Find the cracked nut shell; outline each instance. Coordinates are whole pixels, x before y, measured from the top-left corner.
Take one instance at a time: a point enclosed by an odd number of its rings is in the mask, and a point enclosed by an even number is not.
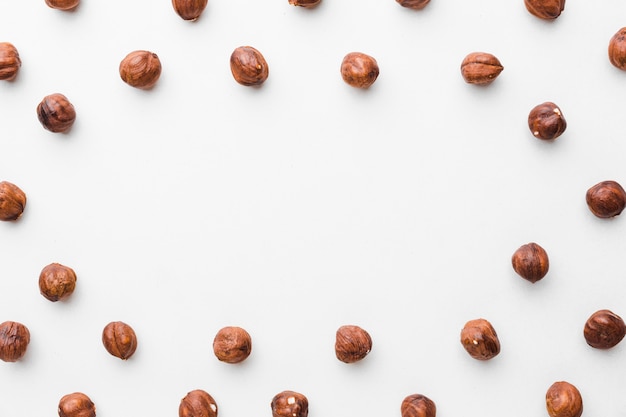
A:
[[[547,390],[546,397],[546,406],[548,414],[552,417],[581,417],[583,410],[583,404],[581,394],[575,386],[565,381],[559,381],[561,382],[556,382]]]
[[[50,7],[54,9],[62,10],[67,11],[75,9],[79,4],[81,0],[45,0],[45,3]]]
[[[214,339],[213,344],[214,355],[221,361],[232,364],[241,362],[246,359],[250,355],[252,348],[252,343],[250,334],[242,328],[234,326],[228,326],[219,330]]]
[[[190,392],[181,400],[179,407],[179,417],[217,417],[218,412],[218,408],[216,403],[212,396],[203,390],[198,389]]]
[[[396,0],[396,1],[400,6],[416,10],[420,10],[424,8],[431,1],[429,0]]]
[[[487,85],[492,83],[504,69],[500,61],[494,55],[483,52],[474,52],[467,55],[462,62],[461,67],[461,73],[464,80],[470,84],[483,85]]]
[[[0,80],[5,80],[10,81],[15,79],[21,66],[21,60],[18,52],[14,45],[8,42],[0,42]]]
[[[18,219],[22,216],[27,200],[25,193],[17,186],[7,181],[2,181],[0,184],[0,221],[13,221]]]
[[[500,350],[500,343],[495,330],[489,321],[482,318],[468,321],[462,329],[460,339],[464,348],[471,357],[478,360],[488,360],[493,358],[499,354]]]
[[[534,107],[530,112],[528,118],[528,125],[531,132],[536,138],[544,140],[552,140],[557,138],[566,130],[567,124],[561,109],[555,104],[551,102],[545,102]]]
[[[626,70],[626,26],[617,31],[610,40],[608,49],[608,53],[609,59],[612,65],[621,70]]]
[[[122,80],[130,86],[141,89],[150,89],[156,84],[161,75],[162,67],[160,60],[157,54],[146,50],[137,50],[126,55],[119,65],[119,73]]]
[[[611,218],[619,215],[626,207],[626,192],[618,182],[611,180],[607,180],[599,183],[588,189],[586,193],[586,202],[591,212],[596,216],[600,218]]]
[[[244,86],[260,86],[266,81],[269,75],[269,67],[263,55],[256,49],[250,46],[240,46],[233,51],[230,57],[230,69],[235,81]]]
[[[379,75],[379,67],[375,58],[363,53],[357,52],[348,53],[343,59],[340,70],[343,80],[349,85],[353,87],[365,89],[369,88],[376,80]]]
[[[6,321],[0,324],[0,360],[7,362],[15,362],[22,358],[25,354],[30,340],[30,333],[26,326],[20,323],[12,321]]]
[[[311,8],[315,7],[321,3],[321,0],[287,0],[290,5],[303,7],[306,8]]]
[[[105,348],[110,354],[123,360],[130,358],[135,353],[137,346],[137,338],[133,329],[127,324],[120,321],[108,323],[103,330],[102,337],[102,341]]]
[[[47,300],[54,302],[67,298],[74,292],[76,284],[77,277],[73,269],[64,265],[57,263],[53,263],[44,267],[41,272],[39,278],[39,286],[40,292]]]
[[[59,417],[96,417],[96,407],[90,398],[83,393],[79,392],[64,395],[61,399],[58,406],[58,411]]]
[[[272,413],[273,417],[307,417],[308,413],[308,399],[302,394],[292,391],[283,391],[272,398],[271,405]]]
[[[617,345],[626,335],[626,325],[624,321],[621,317],[609,310],[603,309],[592,314],[586,322],[584,328],[584,337],[588,345],[594,348],[601,349],[609,349]]]
[[[372,348],[372,340],[368,332],[358,326],[352,325],[343,325],[336,332],[335,352],[337,359],[345,363],[353,363],[362,360],[368,355]]]
[[[514,253],[511,260],[513,269],[518,275],[532,283],[534,283],[545,277],[549,269],[549,259],[546,251],[539,245],[533,242],[520,246]]]
[[[75,109],[71,102],[62,94],[58,93],[54,93],[43,98],[37,107],[38,120],[45,129],[55,133],[60,133],[69,131],[75,121],[76,117]]]
[[[172,0],[172,4],[175,11],[183,20],[193,21],[197,20],[205,9],[208,3],[208,0]]]
[[[406,397],[401,404],[401,417],[436,417],[436,405],[431,399],[421,394],[413,394]]]
[[[528,11],[533,15],[539,18],[547,20],[553,20],[559,17],[565,6],[565,0],[524,0],[525,5]]]

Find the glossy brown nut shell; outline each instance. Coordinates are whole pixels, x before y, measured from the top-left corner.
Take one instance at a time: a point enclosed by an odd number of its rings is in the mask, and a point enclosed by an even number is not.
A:
[[[138,50],[130,53],[120,62],[119,69],[119,73],[122,80],[130,86],[141,89],[148,89],[153,87],[161,76],[162,66],[158,55],[152,52],[143,50]]]
[[[343,325],[336,332],[335,352],[337,359],[345,363],[353,363],[362,360],[368,355],[372,348],[372,340],[368,332],[358,326],[352,325]]]
[[[534,283],[545,277],[549,269],[549,259],[546,251],[539,245],[533,242],[520,246],[514,253],[511,260],[513,269],[518,275],[532,283]]]
[[[552,140],[557,138],[566,130],[567,124],[562,112],[558,106],[551,102],[545,102],[534,107],[530,112],[528,118],[528,125],[531,132],[536,138],[544,140]]]
[[[434,402],[426,396],[419,394],[413,394],[406,397],[401,404],[401,417],[436,417],[436,406]]]
[[[546,406],[548,414],[552,417],[581,417],[583,410],[583,404],[581,394],[575,386],[567,382],[561,381],[559,382],[555,382],[548,390],[546,394]]]
[[[63,396],[61,399],[58,406],[58,411],[59,417],[96,417],[96,409],[95,405],[89,397],[83,393],[76,392]]]
[[[55,133],[61,133],[69,131],[76,119],[76,112],[74,107],[67,97],[60,93],[56,93],[44,97],[37,107],[37,112],[38,120],[45,129]]]
[[[611,218],[619,215],[626,207],[626,192],[620,184],[612,180],[607,180],[599,183],[588,189],[586,193],[586,202],[591,212],[596,216],[600,218]]]
[[[547,20],[553,20],[559,17],[565,6],[565,0],[524,0],[525,5],[528,11],[533,15],[539,18]]]
[[[472,358],[479,360],[488,360],[493,358],[499,354],[500,350],[500,343],[495,330],[489,321],[482,319],[475,319],[467,322],[461,332],[461,342],[464,348]]]
[[[22,358],[25,354],[30,340],[30,333],[26,326],[20,323],[12,321],[6,321],[0,324],[0,360],[7,362],[15,362]]]
[[[0,221],[13,221],[18,219],[22,216],[27,200],[25,193],[18,187],[16,185],[6,181],[2,181],[0,184]]]
[[[203,390],[198,389],[190,392],[181,400],[179,408],[179,417],[217,417],[218,413],[218,408],[216,403],[212,396]]]
[[[50,7],[54,9],[63,10],[67,11],[68,10],[72,10],[76,8],[79,4],[81,0],[45,0],[45,3]]]
[[[621,70],[626,70],[626,27],[624,27],[614,34],[609,43],[608,52],[609,59],[612,65]]]
[[[4,80],[11,81],[16,77],[21,66],[21,60],[18,52],[14,45],[10,43],[6,42],[0,42],[0,80]]]
[[[250,46],[242,46],[235,49],[230,56],[230,69],[235,81],[244,86],[260,86],[266,81],[269,75],[269,67],[263,55],[256,49]]]
[[[287,0],[290,5],[303,7],[306,8],[311,8],[315,7],[321,3],[321,0]]]
[[[462,62],[461,67],[461,73],[464,80],[470,84],[483,85],[487,85],[492,83],[504,69],[500,61],[492,54],[481,52],[475,52],[467,55]]]
[[[172,0],[172,4],[175,11],[183,20],[193,21],[198,19],[208,4],[208,0]]]
[[[274,396],[271,402],[272,416],[275,417],[307,417],[308,413],[308,399],[302,394],[292,391],[284,391]]]
[[[416,10],[420,10],[424,8],[430,1],[431,0],[396,0],[396,1],[400,6]]]
[[[40,293],[47,299],[54,302],[67,298],[74,292],[76,284],[77,277],[73,269],[64,265],[57,263],[52,263],[52,264],[45,266],[42,270],[39,277],[39,285]]]
[[[340,70],[343,80],[349,85],[353,87],[367,89],[375,82],[379,75],[379,67],[376,60],[372,57],[366,54],[358,52],[353,52],[348,54],[343,58]]]
[[[250,334],[245,330],[239,327],[233,326],[228,326],[219,330],[214,339],[213,344],[214,355],[221,361],[228,363],[238,363],[243,361],[250,355],[252,348],[252,343]]]
[[[589,346],[599,349],[609,349],[617,345],[626,335],[626,325],[624,321],[621,317],[609,310],[604,309],[596,312],[589,317],[584,326],[584,338]]]
[[[102,341],[105,348],[110,354],[123,360],[130,358],[135,353],[137,346],[137,338],[133,329],[127,324],[120,321],[108,323],[105,327],[102,334]]]

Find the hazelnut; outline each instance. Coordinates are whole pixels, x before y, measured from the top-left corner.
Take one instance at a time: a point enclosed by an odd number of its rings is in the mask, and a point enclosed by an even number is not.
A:
[[[76,119],[76,113],[74,107],[67,98],[67,97],[59,93],[55,93],[44,97],[37,107],[37,112],[38,118],[43,127],[51,132],[60,133],[69,131]]]
[[[545,277],[549,269],[549,261],[547,253],[541,246],[532,242],[521,246],[521,247],[516,250],[512,256],[511,262],[514,270],[518,275],[532,283],[534,283]]]
[[[488,360],[493,358],[499,354],[500,350],[500,343],[495,330],[489,321],[482,319],[475,319],[467,322],[462,330],[460,339],[463,346],[472,358],[479,360]]]
[[[567,124],[562,112],[558,106],[551,102],[545,102],[534,107],[530,112],[528,118],[528,125],[531,132],[536,138],[544,140],[550,140],[555,139],[561,135],[566,130]]]
[[[288,0],[289,4],[294,6],[298,6],[306,8],[312,8],[320,4],[322,0]]]
[[[436,417],[436,406],[434,402],[426,396],[419,394],[413,394],[408,396],[402,401],[401,408],[401,417]]]
[[[336,332],[335,353],[338,360],[347,363],[353,363],[362,360],[368,355],[372,348],[372,340],[368,332],[358,326],[350,325],[343,325]]]
[[[242,46],[235,49],[230,56],[230,68],[235,81],[244,86],[260,86],[266,81],[269,75],[269,67],[263,55],[256,49],[250,46]]]
[[[69,297],[73,292],[75,288],[77,278],[75,273],[72,268],[57,263],[53,263],[43,268],[39,277],[39,283],[40,293],[47,299],[54,302]]]
[[[584,328],[584,337],[587,343],[592,347],[599,349],[609,349],[617,345],[626,335],[626,325],[621,317],[608,310],[604,309],[593,313],[586,322]]]
[[[525,5],[528,11],[533,15],[537,17],[542,19],[551,20],[555,19],[560,16],[561,13],[564,9],[565,4],[565,0],[524,0]]]
[[[14,45],[10,43],[6,42],[0,42],[0,80],[5,80],[9,81],[15,79],[19,70],[21,66],[21,60],[18,52]]]
[[[363,53],[357,52],[353,52],[347,54],[343,59],[341,66],[341,75],[344,81],[349,85],[353,87],[366,89],[370,87],[376,80],[379,75],[379,68],[376,60],[372,57]]]
[[[198,19],[207,6],[208,0],[172,0],[172,4],[175,11],[183,20],[194,21]]]
[[[203,390],[198,389],[190,392],[181,400],[179,408],[179,417],[216,417],[218,413],[218,408],[216,403],[212,396]]]
[[[144,89],[148,89],[154,86],[160,77],[162,68],[159,57],[153,52],[142,50],[137,50],[130,53],[120,62],[119,69],[119,73],[122,80],[129,85],[136,88]]]
[[[308,414],[308,399],[302,394],[292,391],[284,391],[274,396],[271,402],[272,413],[273,417],[306,417]]]
[[[470,84],[483,85],[487,85],[493,82],[503,70],[503,67],[498,59],[492,54],[481,52],[475,52],[467,55],[461,63],[461,73],[464,80]]]
[[[396,0],[397,3],[403,7],[404,7],[417,10],[423,9],[430,1],[431,0]]]
[[[611,180],[607,180],[599,183],[588,189],[586,193],[586,202],[591,212],[596,216],[600,218],[611,218],[620,214],[626,206],[626,192],[619,183]]]
[[[80,1],[81,0],[45,0],[46,4],[53,9],[64,10],[66,11],[74,9],[79,5]]]
[[[219,330],[214,339],[213,344],[214,355],[221,361],[229,363],[238,363],[243,361],[250,355],[252,347],[251,337],[247,331],[239,327],[232,326],[228,326]]]
[[[11,321],[7,321],[0,324],[0,360],[7,362],[15,362],[23,357],[26,352],[30,339],[30,333],[26,326],[20,323]]]
[[[26,203],[26,195],[18,186],[6,181],[2,181],[0,184],[0,221],[13,221],[19,219],[23,213]]]
[[[626,70],[626,27],[622,27],[618,32],[614,34],[609,43],[608,52],[610,62],[617,68],[621,70]]]
[[[137,347],[137,338],[133,329],[127,324],[120,321],[108,323],[105,327],[102,334],[102,341],[105,348],[110,354],[123,360],[130,358],[134,353]]]
[[[58,406],[58,411],[59,417],[96,417],[96,407],[89,397],[83,393],[76,392],[63,396],[61,399]]]
[[[552,417],[578,417],[582,416],[583,406],[581,394],[575,386],[567,382],[562,381],[560,382],[555,382],[548,390],[546,394],[546,406],[548,414]]]

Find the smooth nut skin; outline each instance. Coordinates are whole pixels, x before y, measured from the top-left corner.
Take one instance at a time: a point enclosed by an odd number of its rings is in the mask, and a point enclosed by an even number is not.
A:
[[[424,8],[430,1],[431,0],[396,0],[396,1],[400,6],[416,10],[420,10]]]
[[[119,69],[119,73],[122,80],[130,86],[141,89],[148,89],[153,87],[157,82],[161,75],[162,67],[159,57],[153,52],[142,50],[137,50],[130,53],[120,62]]]
[[[25,354],[30,340],[30,333],[26,326],[20,323],[11,321],[7,321],[0,324],[0,360],[7,362],[15,362],[22,358]]]
[[[25,208],[27,199],[25,193],[18,187],[16,185],[6,181],[2,181],[0,184],[0,221],[15,221],[21,217]]]
[[[106,325],[102,334],[102,341],[105,348],[110,354],[123,360],[130,358],[134,354],[137,347],[137,338],[133,329],[127,324],[120,321],[112,322]]]
[[[401,417],[436,417],[436,406],[434,402],[426,396],[419,394],[413,394],[406,397],[401,404]]]
[[[544,140],[552,140],[557,138],[566,130],[567,124],[562,112],[558,106],[551,102],[545,102],[534,107],[530,112],[528,118],[528,125],[531,132],[536,138]]]
[[[40,292],[47,300],[54,302],[67,298],[74,292],[76,284],[77,277],[73,269],[64,265],[57,263],[52,263],[52,264],[45,266],[42,270],[39,277],[39,286]]]
[[[198,19],[208,4],[208,0],[172,0],[172,4],[175,11],[183,20],[193,21]]]
[[[307,417],[308,413],[308,399],[302,394],[292,391],[283,391],[272,398],[271,405],[272,413],[273,417]]]
[[[290,5],[303,7],[306,8],[311,8],[315,7],[321,3],[321,0],[287,0]]]
[[[492,83],[504,69],[500,61],[492,54],[481,52],[474,52],[467,55],[462,62],[461,67],[461,73],[464,80],[470,84],[483,85],[487,85]]]
[[[217,417],[218,412],[218,408],[216,403],[212,396],[203,390],[198,389],[190,392],[181,400],[179,408],[179,417]]]
[[[539,245],[533,242],[520,246],[514,253],[511,260],[513,269],[518,275],[532,283],[534,283],[545,277],[549,269],[549,259],[546,251]]]
[[[14,45],[10,43],[6,42],[0,42],[0,80],[4,80],[9,81],[15,79],[21,66],[21,60],[18,52]]]
[[[493,358],[499,354],[500,350],[500,343],[495,330],[489,321],[482,319],[475,319],[467,322],[461,332],[460,340],[464,348],[472,358],[479,360],[488,360]]]
[[[252,348],[252,343],[250,334],[245,330],[239,327],[233,326],[228,326],[219,330],[214,339],[213,344],[214,355],[221,361],[232,364],[241,362],[246,359],[250,355]]]
[[[263,55],[256,49],[250,46],[242,46],[235,49],[230,56],[230,69],[235,81],[244,86],[260,86],[266,81],[269,75],[269,67]]]
[[[67,97],[60,93],[56,93],[44,97],[37,107],[37,113],[39,121],[44,128],[55,133],[61,133],[69,131],[76,119],[76,112],[74,107]]]
[[[45,3],[50,7],[54,9],[63,10],[67,11],[75,9],[79,4],[81,0],[45,0]]]
[[[58,406],[58,411],[59,417],[96,417],[96,407],[89,397],[83,393],[76,392],[63,396],[61,399]]]
[[[376,80],[379,75],[379,67],[376,60],[372,57],[363,53],[357,52],[353,52],[346,55],[343,59],[341,66],[341,75],[344,81],[349,85],[353,87],[365,89],[370,87]]]
[[[584,337],[588,345],[594,348],[601,349],[609,349],[617,345],[626,335],[626,325],[621,317],[609,310],[604,309],[593,313],[586,322],[584,328]]]
[[[608,52],[609,59],[612,65],[621,70],[626,70],[626,27],[624,27],[614,34],[609,43]]]
[[[547,20],[553,20],[559,17],[565,6],[565,0],[524,0],[525,5],[528,11],[533,15],[539,18]]]
[[[581,394],[575,386],[567,382],[561,381],[559,382],[555,382],[548,390],[546,394],[546,406],[548,414],[552,417],[581,417],[583,410],[583,406]]]
[[[336,332],[335,352],[337,359],[345,363],[353,363],[362,360],[368,355],[372,348],[372,340],[368,332],[358,326],[350,325],[343,325]]]
[[[611,180],[607,180],[599,183],[588,189],[586,193],[586,202],[591,212],[596,216],[600,218],[611,218],[619,215],[626,207],[626,192],[619,183]]]

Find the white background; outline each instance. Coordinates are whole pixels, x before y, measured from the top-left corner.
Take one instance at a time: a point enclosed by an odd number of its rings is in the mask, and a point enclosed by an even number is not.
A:
[[[310,401],[310,417],[399,416],[402,398],[417,392],[434,399],[440,416],[545,416],[545,392],[553,382],[566,379],[582,391],[586,416],[626,416],[626,344],[605,352],[588,347],[581,333],[586,319],[596,310],[606,308],[626,317],[625,281],[626,219],[597,220],[585,206],[585,191],[595,183],[610,179],[626,183],[625,73],[612,67],[607,57],[608,41],[626,22],[626,3],[619,0],[592,1],[569,0],[561,17],[549,23],[528,14],[522,0],[433,0],[423,11],[410,11],[389,0],[326,0],[314,10],[291,7],[286,0],[212,0],[197,23],[182,21],[167,0],[85,0],[74,13],[49,9],[42,0],[0,2],[0,40],[16,45],[24,64],[15,82],[0,82],[0,179],[16,183],[29,196],[26,211],[18,222],[0,224],[1,287],[0,320],[21,321],[30,329],[32,339],[25,357],[17,363],[0,363],[0,416],[55,415],[60,397],[81,390],[95,401],[99,416],[176,416],[180,399],[191,389],[204,389],[216,398],[220,417],[268,416],[273,395],[287,389],[304,393]],[[117,68],[124,55],[139,48],[156,52],[164,65],[160,81],[150,92],[134,89],[121,82]],[[486,317],[497,330],[503,350],[489,362],[474,361],[462,348],[458,336],[466,320]],[[270,77],[261,88],[242,87],[233,80],[229,67],[230,52],[243,44],[261,50],[270,67]],[[239,366],[218,362],[210,348],[216,331],[229,324],[244,327],[253,337],[253,354]],[[45,94],[65,94],[76,107],[77,121],[69,134],[52,134],[40,126],[34,109]],[[77,290],[67,302],[50,303],[39,294],[37,279],[42,268],[53,261],[70,266],[78,273]],[[334,358],[334,332],[342,324],[358,324],[372,334],[373,350],[363,362],[347,365]],[[533,241],[547,249],[551,264],[547,277],[533,285],[514,275],[509,258],[520,245]],[[381,75],[369,91],[356,90],[343,83],[338,70],[343,56],[356,50],[376,57]],[[534,139],[526,123],[529,109],[547,100],[559,104],[569,127],[555,142]],[[506,69],[487,89],[465,84],[458,70],[463,57],[474,50],[495,54]],[[116,319],[131,324],[140,339],[136,355],[124,362],[107,354],[100,341],[103,326]]]

